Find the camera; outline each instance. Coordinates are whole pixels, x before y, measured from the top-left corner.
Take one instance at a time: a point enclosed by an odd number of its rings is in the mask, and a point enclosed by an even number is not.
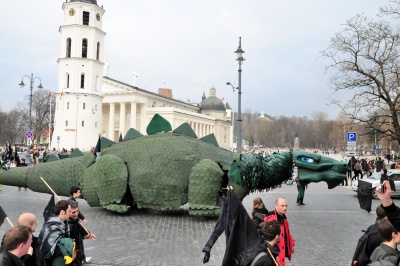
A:
[[[380,189],[382,193],[384,193],[386,189],[385,184],[381,184],[381,185]]]

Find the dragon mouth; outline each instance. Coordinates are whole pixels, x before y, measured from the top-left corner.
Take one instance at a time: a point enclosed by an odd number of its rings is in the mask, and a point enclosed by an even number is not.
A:
[[[318,154],[314,154],[305,152],[298,152],[294,151],[294,162],[298,169],[298,178],[300,182],[304,184],[308,184],[312,182],[319,182],[324,181],[328,184],[328,188],[333,188],[340,184],[346,177],[347,168],[345,163],[343,163],[329,157],[322,156]]]

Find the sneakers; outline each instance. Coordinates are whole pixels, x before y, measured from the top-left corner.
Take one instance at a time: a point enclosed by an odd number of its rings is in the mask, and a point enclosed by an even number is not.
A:
[[[306,205],[306,204],[302,202],[300,203],[298,204],[300,205]]]

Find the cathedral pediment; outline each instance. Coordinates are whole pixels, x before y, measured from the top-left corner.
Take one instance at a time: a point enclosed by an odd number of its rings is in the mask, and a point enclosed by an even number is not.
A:
[[[136,90],[131,86],[127,84],[113,80],[103,78],[102,89],[103,94],[106,93],[113,93],[111,94],[120,93],[133,93],[131,92]]]

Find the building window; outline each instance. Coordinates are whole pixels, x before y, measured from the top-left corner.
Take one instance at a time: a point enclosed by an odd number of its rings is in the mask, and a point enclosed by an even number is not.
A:
[[[69,109],[69,102],[67,102],[67,108],[65,109]]]
[[[65,126],[68,126],[68,120],[65,121]]]
[[[82,58],[87,58],[87,51],[88,41],[85,37],[82,41]]]
[[[89,23],[90,13],[86,11],[83,11],[83,25],[89,25]]]
[[[100,42],[97,42],[97,47],[96,60],[99,60],[100,50]]]
[[[84,127],[84,121],[82,121],[82,127]]]
[[[70,75],[68,73],[66,76],[66,88],[69,88]]]
[[[85,106],[86,106],[84,102],[83,105],[83,109],[85,110],[86,109]]]
[[[81,78],[80,87],[81,88],[83,89],[84,87],[85,79],[85,75],[83,74],[81,74]]]
[[[95,111],[97,111],[97,103],[95,106]]]
[[[95,127],[97,127],[97,122],[95,122]]]
[[[71,56],[71,38],[67,38],[66,43],[66,58],[70,58]]]

